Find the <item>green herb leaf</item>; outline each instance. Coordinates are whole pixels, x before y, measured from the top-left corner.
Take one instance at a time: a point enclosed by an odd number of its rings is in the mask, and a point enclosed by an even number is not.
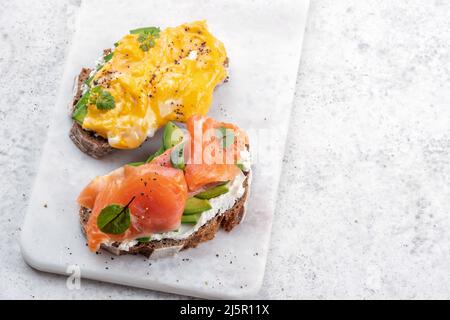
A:
[[[138,34],[138,36],[137,40],[141,43],[140,48],[141,50],[146,51],[147,51],[155,45],[155,38],[159,38],[160,28],[156,27],[143,27],[145,28],[140,28],[132,30],[130,30],[131,35],[132,34]]]
[[[142,243],[145,243],[150,242],[150,237],[143,237],[141,238],[137,238],[136,240]]]
[[[151,47],[147,44],[142,44],[141,46],[140,44],[140,49],[144,51],[148,51],[150,48]]]
[[[98,109],[101,110],[110,110],[114,108],[115,108],[115,102],[114,98],[110,93],[99,86],[98,86],[91,89],[91,95],[90,93],[89,103],[94,104],[95,104]]]
[[[223,127],[216,129],[216,135],[220,141],[220,143],[223,148],[227,148],[233,144],[234,142],[235,137],[234,132],[230,129],[224,128],[226,127]]]
[[[109,205],[102,209],[97,219],[97,224],[100,230],[105,233],[112,234],[120,234],[125,232],[129,228],[131,224],[130,211],[128,207],[129,204],[125,207],[121,205],[113,204]]]
[[[98,97],[96,103],[96,107],[101,110],[109,110],[115,108],[115,101],[113,96],[107,91],[102,91]]]

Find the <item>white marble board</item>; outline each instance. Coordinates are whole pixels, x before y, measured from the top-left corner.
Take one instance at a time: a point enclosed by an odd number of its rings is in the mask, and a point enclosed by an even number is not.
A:
[[[72,265],[78,266],[82,277],[133,286],[206,298],[250,298],[256,294],[262,284],[282,161],[287,135],[298,66],[309,1],[240,1],[236,0],[208,1],[83,1],[78,17],[77,27],[68,56],[59,93],[21,235],[21,246],[23,255],[28,264],[39,270],[66,275]],[[103,160],[95,160],[83,154],[73,145],[68,136],[71,123],[67,108],[72,98],[73,79],[82,66],[91,66],[103,48],[109,47],[130,29],[147,25],[172,26],[199,19],[206,19],[212,32],[224,42],[230,59],[230,81],[216,90],[210,115],[221,120],[236,123],[249,133],[254,160],[252,188],[245,221],[230,233],[220,231],[214,240],[201,244],[198,248],[184,251],[174,257],[155,260],[137,256],[123,256],[112,259],[109,253],[93,254],[85,247],[85,240],[80,230],[75,199],[82,187],[97,175],[103,174],[127,162],[142,160],[156,148],[160,136],[145,144],[138,150],[117,152]]]

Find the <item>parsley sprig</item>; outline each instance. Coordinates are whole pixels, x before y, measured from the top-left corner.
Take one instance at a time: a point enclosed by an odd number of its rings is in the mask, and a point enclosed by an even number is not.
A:
[[[137,40],[141,43],[140,45],[140,49],[144,51],[147,51],[155,45],[155,39],[159,37],[160,32],[160,28],[158,27],[146,27],[144,28],[140,28],[132,30],[130,30],[131,35],[132,34],[137,34],[138,36]]]
[[[90,90],[89,103],[92,104],[96,105],[96,107],[100,110],[110,110],[114,108],[115,108],[115,102],[114,98],[110,93],[99,86],[98,86],[96,87],[95,87]]]

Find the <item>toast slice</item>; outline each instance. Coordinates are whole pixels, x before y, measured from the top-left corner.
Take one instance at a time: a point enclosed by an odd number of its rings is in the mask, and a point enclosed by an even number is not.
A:
[[[94,133],[94,132],[83,129],[81,125],[74,120],[68,136],[81,151],[94,158],[97,159],[101,158],[111,153],[114,149],[109,145],[108,140]],[[86,68],[82,68],[79,75],[75,78],[74,97],[70,111],[72,113],[74,107],[82,96],[83,92],[83,85],[89,77],[92,69]],[[111,51],[111,49],[105,49],[102,55],[108,55]],[[228,68],[229,62],[229,58],[227,57],[224,63],[225,67]],[[229,77],[227,77],[223,82],[228,82]]]
[[[242,196],[238,199],[231,208],[223,212],[219,212],[211,219],[204,224],[195,232],[183,239],[170,239],[154,240],[147,242],[139,242],[126,250],[120,249],[121,242],[115,242],[110,245],[101,245],[102,248],[116,255],[131,254],[140,254],[147,257],[158,258],[171,256],[177,253],[178,251],[196,247],[202,242],[208,241],[214,238],[216,233],[222,228],[227,231],[231,231],[236,226],[244,219],[246,207],[250,189],[251,181],[251,171],[243,174],[246,176],[243,185],[245,190]],[[85,233],[85,227],[91,214],[91,210],[81,206],[79,213],[83,233]]]

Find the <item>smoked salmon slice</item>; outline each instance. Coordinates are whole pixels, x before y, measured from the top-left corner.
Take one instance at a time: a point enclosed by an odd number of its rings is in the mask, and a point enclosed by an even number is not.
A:
[[[235,165],[240,158],[240,152],[247,149],[248,142],[248,138],[246,134],[236,126],[232,124],[216,121],[210,117],[197,115],[189,118],[186,124],[190,135],[190,155],[185,168],[185,176],[188,187],[190,191],[194,191],[208,184],[225,181],[232,180],[240,173],[240,169]]]
[[[170,155],[173,149],[174,148],[170,148],[162,153],[162,154],[154,158],[151,162],[153,164],[155,164],[166,167],[172,167],[170,159]]]
[[[93,251],[97,251],[102,243],[129,240],[155,233],[171,231],[179,227],[188,193],[184,176],[181,170],[150,163],[138,167],[126,166],[114,171],[109,175],[95,178],[81,193],[78,199],[78,203],[92,210],[89,220],[86,226],[86,232],[89,248]],[[108,234],[101,231],[97,224],[97,219],[102,209],[112,204],[116,204],[124,206],[128,203],[131,217],[131,225],[123,234]]]
[[[94,179],[84,188],[80,194],[77,199],[78,204],[84,207],[91,209],[94,207],[95,201],[98,194],[105,188],[106,188],[109,183],[115,179],[121,179],[124,173],[124,169],[125,168],[121,167],[104,176],[99,176]]]
[[[84,188],[76,201],[83,207],[91,209],[91,213],[85,228],[89,248],[93,251],[97,251],[102,243],[109,244],[148,236],[152,234],[172,231],[179,228],[187,198],[218,183],[232,180],[242,171],[236,164],[240,159],[242,150],[247,150],[248,138],[246,134],[236,126],[228,123],[220,122],[206,116],[192,116],[186,123],[188,134],[181,144],[168,149],[148,163],[136,166],[126,165],[113,171],[107,175],[97,177]],[[101,211],[110,205],[119,205],[119,209],[124,207],[129,209],[130,222],[118,232],[112,233],[105,233],[109,229],[101,228],[97,225],[104,215]],[[174,154],[180,154],[184,162],[182,166],[173,167],[172,160]]]

